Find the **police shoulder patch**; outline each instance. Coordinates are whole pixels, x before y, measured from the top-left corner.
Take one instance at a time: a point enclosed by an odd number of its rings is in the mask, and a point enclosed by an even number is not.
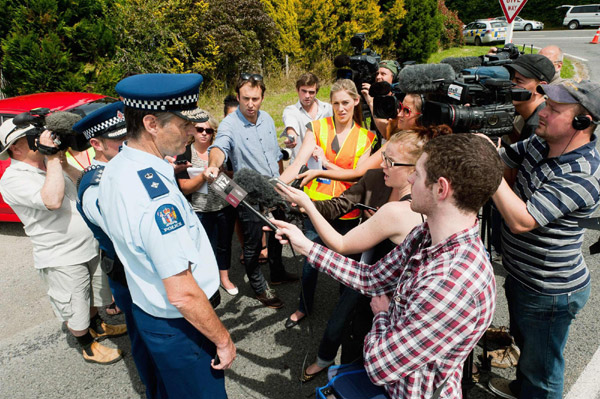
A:
[[[179,210],[175,205],[171,204],[163,204],[156,210],[155,215],[155,221],[162,235],[165,235],[185,225],[183,219]]]

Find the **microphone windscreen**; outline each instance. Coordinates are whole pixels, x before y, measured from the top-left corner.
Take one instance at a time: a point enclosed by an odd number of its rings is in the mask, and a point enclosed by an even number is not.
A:
[[[464,69],[465,69],[477,66],[481,66],[483,61],[481,57],[468,56],[470,57],[449,57],[442,60],[441,63],[450,65],[453,69],[455,73],[460,73]]]
[[[275,190],[273,186],[269,182],[269,178],[253,170],[244,168],[234,173],[233,181],[248,193],[246,201],[254,205],[258,205],[264,208],[270,208],[280,206],[287,206],[287,204],[279,194]]]
[[[369,96],[373,97],[380,96],[384,96],[389,94],[391,90],[391,85],[387,82],[374,82],[370,87],[369,92]]]
[[[350,57],[347,55],[339,55],[334,58],[334,66],[337,68],[342,68],[346,66],[350,65]]]
[[[404,93],[409,93],[422,94],[434,92],[440,89],[440,81],[453,81],[455,78],[455,73],[451,66],[447,64],[418,64],[405,67],[401,71],[399,75],[399,84],[400,90]]]
[[[77,135],[72,129],[73,125],[81,119],[81,116],[70,112],[61,111],[57,111],[53,113],[46,116],[45,120],[46,128],[54,133],[66,135],[69,134]]]

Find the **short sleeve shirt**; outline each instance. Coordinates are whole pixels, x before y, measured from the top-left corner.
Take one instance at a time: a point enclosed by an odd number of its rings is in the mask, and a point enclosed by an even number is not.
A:
[[[153,155],[124,145],[122,151],[107,165],[100,183],[98,202],[105,229],[115,247],[117,254],[124,265],[133,302],[143,310],[156,317],[173,318],[183,317],[179,311],[169,303],[164,285],[162,280],[182,272],[189,268],[199,286],[209,298],[217,291],[219,283],[218,269],[215,257],[206,234],[190,205],[178,188],[172,166],[165,161]]]
[[[64,175],[65,185],[64,199],[60,208],[52,211],[47,209],[40,194],[46,178],[46,172],[26,163],[11,159],[11,165],[6,170],[0,181],[0,191],[6,203],[13,209],[24,225],[25,232],[31,239],[33,246],[34,266],[38,269],[79,264],[87,262],[97,256],[99,251],[97,241],[76,208],[77,192],[74,184],[68,176]]]
[[[298,144],[292,149],[293,155],[292,160],[296,156],[299,151],[307,129],[307,125],[314,120],[322,119],[328,117],[333,116],[333,112],[331,104],[317,100],[316,101],[318,108],[317,114],[315,118],[312,118],[304,109],[300,101],[293,105],[288,106],[284,109],[282,117],[285,128],[293,128],[298,136],[296,140]]]

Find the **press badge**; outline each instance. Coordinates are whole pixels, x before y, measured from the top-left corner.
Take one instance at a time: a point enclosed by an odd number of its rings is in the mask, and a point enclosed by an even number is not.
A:
[[[317,182],[324,184],[328,184],[327,185],[331,184],[331,179],[321,178],[316,178]]]
[[[180,212],[176,206],[172,204],[165,204],[160,206],[157,210],[155,214],[155,220],[158,227],[162,235],[169,233],[185,225]]]

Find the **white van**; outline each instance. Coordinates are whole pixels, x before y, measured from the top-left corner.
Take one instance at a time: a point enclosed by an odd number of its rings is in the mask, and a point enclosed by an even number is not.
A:
[[[584,26],[600,26],[600,4],[590,4],[586,5],[577,5],[579,6],[566,5],[560,6],[567,8],[567,12],[563,21],[563,26],[567,26],[571,30]]]

